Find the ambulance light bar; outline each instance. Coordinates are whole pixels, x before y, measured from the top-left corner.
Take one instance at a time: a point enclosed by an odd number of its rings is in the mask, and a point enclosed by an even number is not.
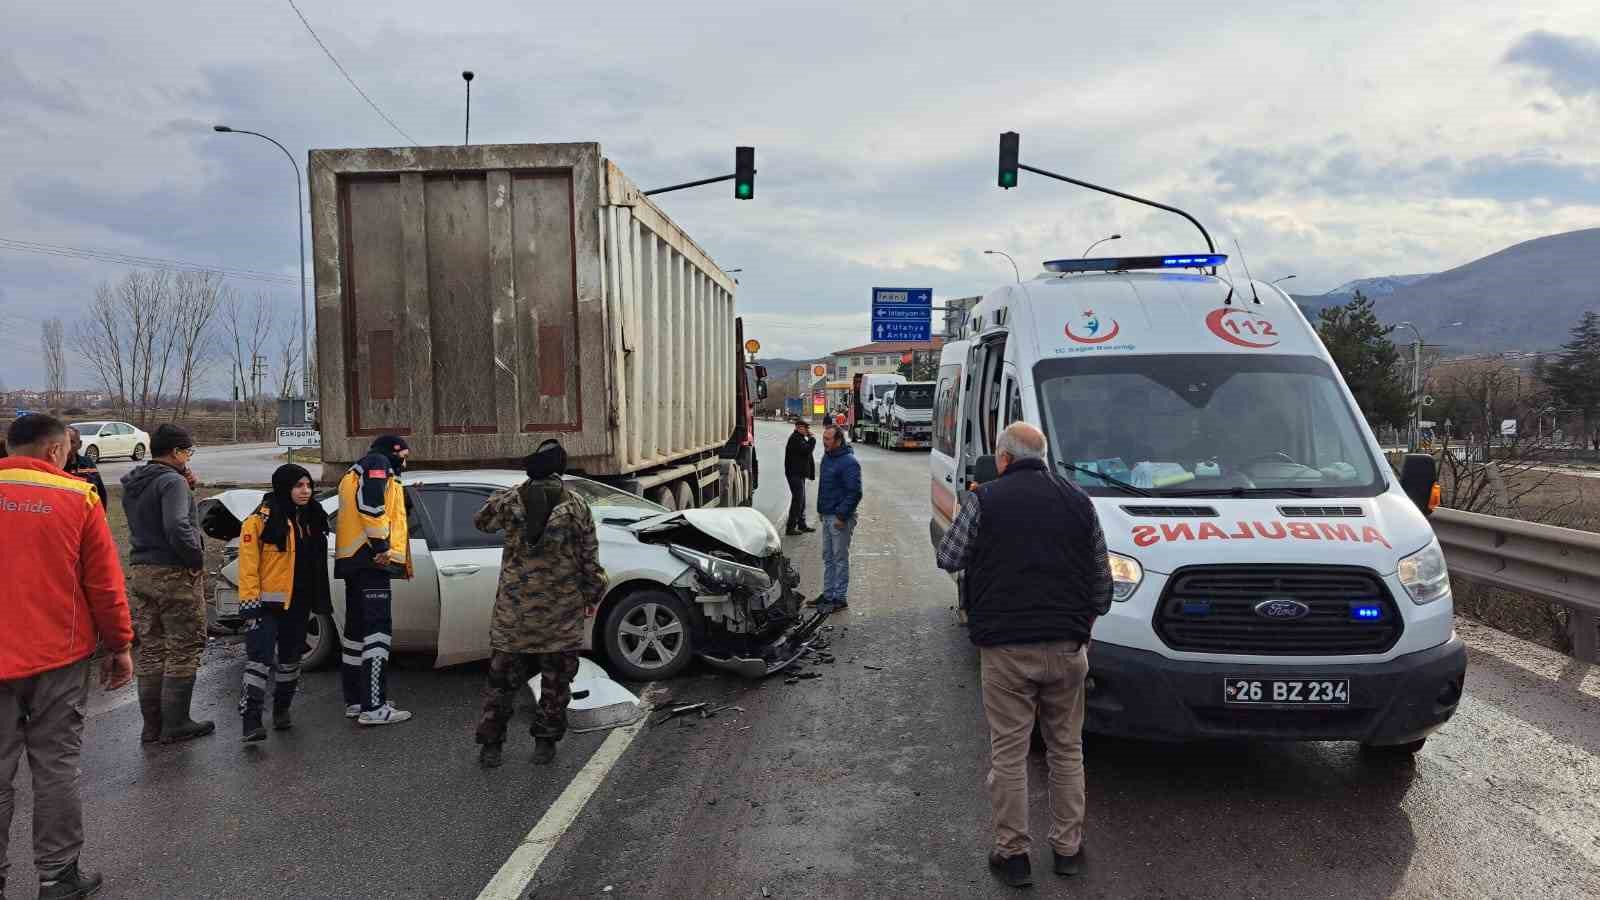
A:
[[[1047,271],[1059,274],[1100,271],[1121,271],[1139,269],[1199,268],[1222,266],[1229,258],[1224,254],[1173,254],[1160,256],[1122,257],[1054,260],[1044,262],[1043,267]]]

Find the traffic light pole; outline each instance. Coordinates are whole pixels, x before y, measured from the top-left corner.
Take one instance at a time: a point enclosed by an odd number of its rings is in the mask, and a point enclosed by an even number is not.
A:
[[[650,196],[678,190],[701,186],[736,179],[736,174],[731,173],[726,175],[683,183],[661,188],[650,190],[642,192],[646,196]]]
[[[1191,223],[1200,231],[1206,242],[1208,251],[1214,254],[1216,250],[1212,238],[1200,222],[1188,213],[1175,207],[1076,179],[1024,164],[1019,163],[1017,168],[1058,180],[1180,215]]]

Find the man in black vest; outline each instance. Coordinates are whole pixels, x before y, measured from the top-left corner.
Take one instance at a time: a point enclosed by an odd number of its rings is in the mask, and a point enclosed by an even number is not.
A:
[[[1082,742],[1088,640],[1095,619],[1110,610],[1113,583],[1104,538],[1092,502],[1080,489],[1052,473],[1047,466],[1045,436],[1033,425],[1017,422],[1006,428],[996,444],[996,465],[1001,477],[964,496],[957,518],[937,551],[938,566],[950,572],[964,571],[970,638],[980,648],[983,700],[991,734],[991,771],[988,777],[995,833],[989,863],[1011,887],[1032,884],[1027,806],[1027,757],[1036,718],[1047,746],[1052,824],[1049,834],[1056,874],[1071,875],[1080,871],[1085,800]]]
[[[806,481],[816,478],[816,466],[814,456],[816,440],[811,436],[808,422],[797,416],[793,421],[794,431],[788,439],[785,456],[785,474],[791,496],[791,502],[786,529],[787,536],[816,531],[806,523],[805,515],[806,499]]]

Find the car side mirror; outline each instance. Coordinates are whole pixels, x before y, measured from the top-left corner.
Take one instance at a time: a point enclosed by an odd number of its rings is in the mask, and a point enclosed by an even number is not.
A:
[[[756,395],[758,400],[764,400],[768,399],[769,393],[768,385],[766,381],[762,380],[757,382],[756,387]]]
[[[768,369],[763,365],[758,364],[754,367],[756,376],[760,380],[766,380],[768,377]]]
[[[999,474],[997,466],[996,457],[992,455],[985,455],[979,457],[975,460],[973,478],[979,484],[991,482],[998,478]]]
[[[1438,461],[1430,454],[1413,453],[1405,456],[1403,460],[1400,475],[1400,483],[1403,490],[1425,516],[1430,515],[1437,503],[1435,492],[1438,482]]]

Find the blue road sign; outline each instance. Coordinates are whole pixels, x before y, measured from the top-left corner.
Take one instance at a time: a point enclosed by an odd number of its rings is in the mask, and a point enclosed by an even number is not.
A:
[[[872,295],[872,341],[929,341],[931,336],[932,298],[931,289],[902,288],[874,288]]]

